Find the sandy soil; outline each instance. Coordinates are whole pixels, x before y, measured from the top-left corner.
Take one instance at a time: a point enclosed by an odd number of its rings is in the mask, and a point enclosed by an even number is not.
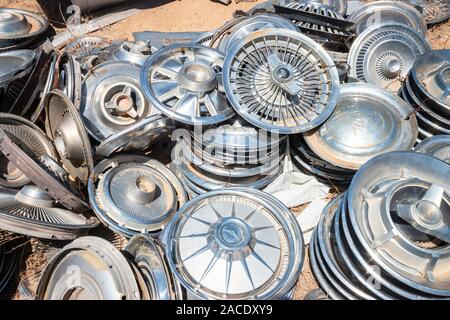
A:
[[[95,33],[112,39],[132,39],[132,32],[149,30],[158,31],[206,31],[214,29],[220,26],[226,21],[232,18],[232,15],[235,10],[248,10],[253,7],[256,3],[263,2],[262,0],[247,2],[233,3],[227,6],[207,0],[181,0],[175,1],[154,0],[146,2],[148,6],[138,14]],[[439,49],[450,48],[450,22],[439,25],[429,30],[428,37],[434,49]],[[303,272],[294,294],[294,299],[302,299],[311,290],[317,287],[317,283],[310,269],[309,264],[308,257],[306,257]],[[26,9],[34,11],[42,11],[36,0],[0,0],[0,7],[13,7]],[[53,24],[57,31],[62,30],[62,25],[55,23]],[[302,210],[296,210],[296,214]],[[32,260],[36,257],[31,256]]]

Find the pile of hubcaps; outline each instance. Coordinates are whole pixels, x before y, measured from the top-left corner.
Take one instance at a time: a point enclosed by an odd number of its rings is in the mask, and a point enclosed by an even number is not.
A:
[[[428,52],[417,58],[402,87],[399,91],[399,95],[415,109],[417,118],[419,125],[419,141],[437,134],[450,134],[450,50],[436,50]]]
[[[310,248],[313,270],[323,289],[334,299],[431,299],[450,297],[450,283],[445,274],[448,269],[449,244],[448,221],[450,214],[450,187],[445,177],[450,173],[450,166],[439,160],[423,154],[408,152],[395,152],[381,155],[369,161],[359,170],[346,194],[332,201],[324,211],[322,218],[315,232],[314,240]]]
[[[348,191],[333,199],[325,209],[309,245],[311,266],[325,294],[316,298],[351,299],[450,298],[449,262],[450,222],[450,121],[449,49],[432,51],[425,37],[427,31],[424,17],[412,7],[390,1],[375,1],[347,14],[347,0],[280,0],[259,5],[248,13],[236,12],[236,17],[215,30],[188,33],[134,32],[134,41],[118,41],[86,35],[73,39],[56,38],[43,43],[47,20],[22,10],[0,9],[0,207],[0,293],[24,264],[38,281],[37,299],[117,299],[121,300],[228,299],[291,299],[304,262],[305,244],[294,212],[263,189],[288,202],[319,198],[317,190]],[[319,217],[316,200],[297,220],[311,224]],[[17,292],[32,297],[35,293],[28,280],[23,278]],[[48,265],[34,267],[38,247]],[[22,243],[31,242],[31,253],[24,259]]]

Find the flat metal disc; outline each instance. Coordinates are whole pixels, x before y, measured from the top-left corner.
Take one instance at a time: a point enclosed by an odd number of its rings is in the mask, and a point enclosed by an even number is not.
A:
[[[71,240],[87,232],[98,225],[98,221],[94,218],[87,219],[83,216],[55,206],[54,200],[40,188],[31,185],[23,187],[20,191],[4,190],[0,190],[0,218],[2,229],[12,232],[33,237],[55,240]]]
[[[221,123],[231,118],[234,114],[228,103],[222,84],[223,54],[214,49],[195,44],[184,44],[180,43],[167,46],[157,51],[146,60],[141,72],[141,85],[146,96],[155,107],[170,118],[189,125],[201,124],[210,125]]]
[[[125,249],[125,250],[133,259],[139,270],[143,276],[149,291],[151,300],[178,300],[183,298],[183,291],[178,281],[173,277],[167,264],[164,252],[164,249],[158,241],[146,235],[139,234],[132,237],[129,241]]]
[[[365,30],[373,25],[382,23],[383,24],[393,23],[398,24],[403,24],[409,27],[425,37],[427,33],[427,27],[426,22],[422,14],[412,6],[398,1],[377,1],[368,3],[352,13],[347,19],[355,24],[356,35],[359,35]]]
[[[160,162],[144,157],[123,155],[102,161],[95,168],[88,184],[88,191],[91,204],[97,216],[111,229],[125,236],[130,237],[138,233],[158,232],[169,221],[178,209],[186,200],[184,188],[176,176]]]
[[[279,299],[289,292],[297,280],[302,265],[304,250],[301,230],[291,213],[273,197],[260,191],[243,188],[232,188],[209,192],[190,201],[178,212],[166,231],[166,252],[171,270],[186,289],[199,298],[206,299]]]
[[[414,148],[414,151],[422,153],[430,154],[434,157],[450,164],[450,135],[437,135],[430,138],[425,139]]]
[[[367,29],[356,38],[351,47],[348,58],[348,63],[350,66],[350,76],[361,80],[396,92],[401,85],[399,79],[404,78],[412,67],[416,58],[431,49],[430,45],[423,36],[407,26],[400,24],[382,24],[375,25]]]
[[[131,266],[121,252],[106,240],[96,237],[87,236],[79,238],[66,246],[54,256],[46,267],[39,283],[36,298],[40,300],[140,300],[141,294]]]
[[[339,79],[336,66],[328,54],[315,42],[301,33],[289,30],[273,29],[265,29],[253,33],[240,42],[235,44],[227,55],[224,65],[224,83],[226,94],[233,107],[241,116],[252,124],[265,130],[285,134],[304,132],[313,129],[321,124],[330,116],[334,109],[339,95]]]
[[[393,278],[407,286],[425,294],[446,297],[450,297],[450,281],[446,275],[450,253],[450,245],[444,242],[432,248],[425,248],[412,240],[410,236],[400,229],[392,215],[399,213],[399,205],[409,205],[409,196],[414,202],[418,197],[417,207],[417,219],[427,224],[427,228],[433,229],[432,224],[435,215],[430,210],[427,215],[422,212],[426,203],[435,204],[437,200],[441,206],[439,212],[444,215],[450,213],[450,186],[447,178],[450,174],[450,167],[445,163],[426,154],[410,152],[391,152],[377,157],[368,161],[356,174],[348,191],[348,219],[355,236],[361,244],[363,250],[369,253],[373,262],[378,265]],[[432,198],[430,190],[438,190],[433,192]],[[419,182],[409,183],[414,180]],[[424,188],[422,184],[429,186]]]
[[[313,152],[323,159],[339,167],[356,170],[369,159],[379,154],[391,151],[410,151],[414,145],[418,134],[417,123],[410,106],[398,97],[388,91],[372,85],[366,84],[353,83],[341,85],[341,96],[335,111],[328,121],[317,130],[304,134],[304,139]]]
[[[153,107],[149,104],[142,91],[139,81],[140,68],[138,65],[123,61],[109,61],[98,65],[94,68],[86,75],[82,85],[82,96],[80,106],[80,111],[82,118],[87,130],[92,137],[101,142],[111,135],[121,131],[153,114]]]
[[[18,145],[29,153],[34,155],[39,158],[42,156],[47,155],[56,160],[57,155],[52,143],[47,137],[43,131],[33,123],[19,116],[7,113],[0,113],[0,128],[5,131],[8,136]],[[29,183],[30,179],[26,177],[22,171],[12,163],[4,155],[0,154],[0,185],[9,188],[19,188]]]
[[[47,94],[45,98],[46,123],[45,124],[47,133],[52,139],[64,166],[72,177],[79,180],[83,185],[87,184],[88,177],[93,169],[94,164],[91,146],[88,135],[78,112],[71,101],[62,91],[55,89]]]
[[[156,142],[164,136],[175,129],[171,122],[167,117],[160,115],[152,115],[136,123],[121,131],[110,136],[101,142],[99,146],[96,148],[95,155],[101,157],[108,157],[115,152],[136,151],[146,149],[152,144]]]

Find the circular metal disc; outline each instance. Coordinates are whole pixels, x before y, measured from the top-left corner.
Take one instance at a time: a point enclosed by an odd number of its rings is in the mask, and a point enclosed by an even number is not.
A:
[[[350,66],[350,76],[381,87],[389,89],[393,91],[397,91],[400,85],[399,77],[405,77],[413,65],[416,58],[431,49],[430,45],[425,38],[412,29],[402,24],[382,24],[370,27],[358,36],[352,45],[348,57],[348,63]]]
[[[111,244],[106,240],[96,237],[87,236],[79,238],[66,246],[53,257],[45,269],[39,283],[36,298],[40,300],[137,300],[141,298],[140,291],[131,266],[122,254]]]
[[[379,154],[391,151],[409,151],[414,146],[418,133],[417,122],[410,106],[392,93],[375,86],[366,84],[353,83],[341,85],[341,96],[335,111],[327,122],[315,131],[304,134],[305,141],[314,153],[323,159],[339,167],[356,170],[369,159]]]
[[[447,215],[450,210],[450,186],[448,180],[450,173],[450,166],[443,162],[428,155],[411,152],[394,152],[381,155],[368,161],[356,174],[348,191],[348,213],[349,221],[356,237],[365,251],[370,254],[371,259],[393,278],[409,287],[424,293],[439,296],[450,297],[450,281],[446,275],[450,253],[450,247],[448,243],[443,243],[433,248],[425,248],[410,239],[398,226],[392,216],[392,211],[399,212],[400,205],[408,204],[401,201],[406,196],[412,195],[421,198],[431,196],[429,190],[440,190],[429,201],[435,203],[433,199],[442,198],[440,212]],[[397,191],[393,192],[381,187],[390,181],[403,183],[413,179],[417,180],[429,186],[418,193],[397,192],[400,188],[390,189]],[[424,215],[420,213],[421,221],[431,221],[427,218],[435,215]],[[404,188],[406,192],[412,188]]]
[[[301,33],[289,30],[273,29],[266,29],[252,33],[241,41],[235,44],[227,55],[224,65],[224,84],[227,96],[233,107],[241,116],[254,125],[268,131],[277,132],[281,134],[290,134],[308,131],[320,125],[330,116],[334,109],[339,96],[338,77],[337,68],[328,54],[315,42]]]
[[[164,250],[158,241],[146,235],[139,234],[132,237],[129,241],[125,251],[130,254],[143,276],[149,291],[151,300],[177,300],[183,298],[183,293],[179,283],[172,275],[165,259]]]
[[[373,25],[382,23],[385,24],[392,23],[399,24],[403,24],[409,27],[419,33],[425,38],[427,33],[427,28],[425,20],[421,13],[412,6],[398,1],[377,1],[366,4],[352,13],[347,19],[355,24],[356,32],[357,36],[365,30]]]
[[[430,138],[424,140],[415,147],[414,151],[422,153],[430,154],[432,156],[450,164],[450,135],[437,135]]]
[[[196,44],[173,44],[159,50],[149,57],[144,64],[141,73],[141,83],[144,93],[153,105],[170,118],[186,124],[193,125],[197,124],[210,125],[221,123],[231,118],[235,114],[229,105],[222,86],[222,79],[223,55],[217,50]]]
[[[88,131],[96,140],[101,141],[110,136],[125,129],[152,114],[153,114],[153,107],[148,102],[144,95],[140,86],[139,79],[140,67],[129,62],[121,61],[108,61],[97,66],[88,73],[85,78],[82,85],[82,97],[80,107],[80,111],[82,115],[82,119]]]
[[[323,8],[330,9],[334,10],[338,12],[342,15],[346,15],[348,5],[347,0],[294,0],[296,1],[288,0],[278,0],[278,5],[286,6],[286,5],[297,2],[305,4],[311,4],[323,7]]]
[[[302,265],[304,250],[301,231],[294,217],[286,207],[273,197],[260,191],[244,188],[231,188],[209,192],[190,201],[178,212],[166,231],[166,251],[171,269],[186,289],[196,296],[203,299],[273,299],[282,298],[291,290],[297,279]]]
[[[56,240],[71,240],[93,228],[98,225],[98,221],[94,218],[87,219],[82,215],[73,213],[67,210],[55,207],[55,203],[53,199],[40,188],[31,185],[23,187],[20,191],[4,190],[0,190],[0,218],[2,229],[16,233],[34,237]]]
[[[89,181],[88,190],[90,201],[93,208],[100,220],[113,230],[128,237],[139,233],[158,232],[170,220],[177,210],[186,200],[184,188],[176,176],[160,162],[148,158],[123,155],[102,161],[95,168]]]
[[[47,94],[45,98],[46,122],[46,129],[47,133],[53,140],[59,155],[66,169],[73,178],[78,179],[84,185],[86,184],[89,176],[94,166],[91,145],[83,124],[78,112],[68,97],[61,91],[55,89]]]

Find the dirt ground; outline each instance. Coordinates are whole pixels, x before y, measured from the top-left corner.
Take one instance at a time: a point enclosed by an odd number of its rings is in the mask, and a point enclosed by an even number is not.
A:
[[[95,33],[114,40],[119,39],[132,39],[132,32],[139,31],[146,31],[150,30],[155,31],[206,31],[214,29],[221,26],[224,22],[231,19],[232,15],[235,10],[248,10],[258,3],[264,2],[260,0],[248,2],[233,3],[227,6],[208,0],[179,0],[177,1],[154,0],[145,2],[145,6],[139,14],[129,18]],[[445,23],[434,27],[428,31],[428,38],[434,49],[450,49],[450,22]],[[294,294],[294,299],[303,299],[306,294],[311,290],[317,287],[317,283],[310,269],[307,255],[304,265],[303,272]],[[0,7],[6,7],[21,8],[36,11],[42,11],[36,0],[0,0]],[[52,23],[57,31],[63,30],[64,26],[58,23]]]

